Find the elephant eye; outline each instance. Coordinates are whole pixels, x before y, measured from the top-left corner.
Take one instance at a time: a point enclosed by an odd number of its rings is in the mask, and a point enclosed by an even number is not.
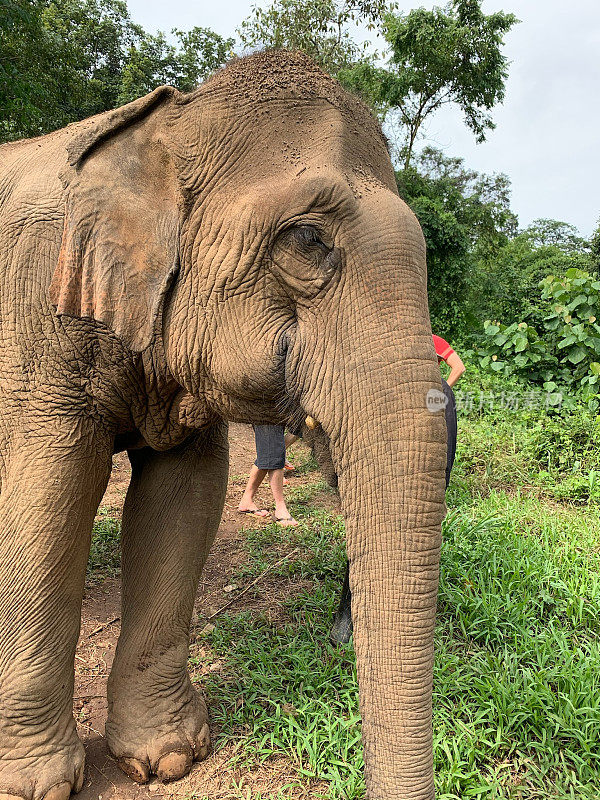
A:
[[[329,251],[331,248],[323,241],[321,232],[316,227],[309,225],[302,225],[294,228],[293,231],[293,235],[295,240],[298,245],[306,247],[317,247]]]
[[[303,296],[312,296],[326,286],[338,271],[342,263],[340,250],[332,243],[328,243],[328,235],[322,232],[318,226],[304,223],[287,228],[276,238],[270,253],[270,264],[279,280],[287,287]]]

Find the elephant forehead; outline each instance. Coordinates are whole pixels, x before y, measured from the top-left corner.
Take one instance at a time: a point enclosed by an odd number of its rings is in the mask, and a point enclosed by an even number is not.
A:
[[[358,120],[361,128],[386,147],[380,126],[367,108],[357,97],[346,92],[340,84],[306,55],[298,51],[272,50],[258,53],[234,61],[213,75],[198,91],[196,96],[205,98],[209,102],[215,98],[235,116],[247,113],[250,109],[279,100],[286,106],[295,100],[314,101],[326,101],[348,119]]]
[[[336,170],[352,188],[361,182],[396,190],[393,170],[383,138],[376,133],[373,119],[370,126],[361,125],[361,120],[347,115],[325,98],[297,98],[285,95],[272,97],[257,103],[250,102],[232,107],[229,99],[198,108],[201,98],[187,106],[183,117],[172,127],[174,139],[179,139],[174,149],[179,152],[182,174],[189,176],[190,186],[230,191],[243,191],[254,183],[267,182],[281,177],[292,179],[308,172]],[[177,126],[184,133],[177,136]]]
[[[326,100],[321,98],[305,101],[300,101],[281,98],[264,103],[246,118],[240,129],[251,133],[251,142],[246,152],[248,166],[253,165],[253,170],[267,174],[275,170],[301,175],[303,170],[318,169],[336,170],[347,177],[350,184],[369,177],[371,181],[384,185],[394,185],[389,157],[381,139],[373,137],[368,130],[361,129],[356,120],[348,118]]]
[[[249,213],[253,218],[259,210],[265,221],[278,222],[294,221],[310,212],[317,214],[343,215],[347,218],[357,213],[357,196],[352,182],[344,173],[331,168],[305,167],[281,172],[264,180],[250,180],[241,192],[233,193],[228,206],[229,213],[233,213],[236,218],[243,219]]]

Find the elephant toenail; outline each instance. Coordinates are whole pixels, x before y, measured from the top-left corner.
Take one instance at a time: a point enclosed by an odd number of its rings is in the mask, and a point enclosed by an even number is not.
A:
[[[44,794],[44,800],[68,800],[71,793],[71,784],[65,781],[55,785]]]
[[[190,752],[173,752],[165,755],[159,760],[156,771],[157,777],[163,782],[169,782],[180,778],[190,771],[192,764],[192,757]]]
[[[195,739],[194,752],[196,760],[204,760],[209,754],[211,745],[209,725],[205,723]]]
[[[147,783],[150,779],[151,775],[149,765],[135,758],[125,757],[117,760],[117,763],[120,769],[133,780],[138,783]]]
[[[73,792],[78,793],[82,789],[84,781],[85,765],[83,762],[82,764],[76,772],[74,785],[73,788]]]

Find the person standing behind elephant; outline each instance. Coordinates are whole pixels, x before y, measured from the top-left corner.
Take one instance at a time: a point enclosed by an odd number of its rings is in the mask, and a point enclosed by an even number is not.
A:
[[[287,508],[283,493],[283,485],[286,447],[283,425],[254,425],[257,458],[251,470],[244,494],[239,504],[238,511],[243,514],[247,514],[257,517],[265,517],[269,515],[267,509],[259,509],[254,501],[254,496],[267,474],[269,474],[271,489],[275,503],[274,519],[281,527],[297,527],[299,523],[292,517]]]
[[[446,398],[445,415],[447,434],[446,489],[449,484],[451,471],[455,460],[457,436],[457,421],[456,402],[452,386],[456,384],[465,371],[464,363],[448,342],[439,336],[433,335],[433,341],[439,365],[443,360],[451,369],[447,379],[442,378],[442,389]],[[351,592],[349,584],[349,564],[347,563],[340,601],[330,633],[330,641],[334,644],[347,644],[352,636],[353,627],[351,609]]]
[[[465,371],[464,363],[448,342],[441,337],[434,334],[433,341],[439,365],[443,360],[451,369],[447,379],[442,379],[442,389],[446,397],[445,413],[447,432],[446,488],[448,487],[452,468],[455,459],[457,435],[457,422],[456,403],[452,386],[456,384]]]

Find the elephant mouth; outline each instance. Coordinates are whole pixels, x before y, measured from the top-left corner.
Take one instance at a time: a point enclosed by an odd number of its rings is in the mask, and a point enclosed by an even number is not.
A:
[[[276,410],[290,430],[301,430],[306,414],[300,404],[298,397],[299,392],[296,381],[292,354],[294,341],[293,326],[289,326],[279,336],[276,347],[276,370],[281,379],[280,383],[281,391],[277,399]]]

